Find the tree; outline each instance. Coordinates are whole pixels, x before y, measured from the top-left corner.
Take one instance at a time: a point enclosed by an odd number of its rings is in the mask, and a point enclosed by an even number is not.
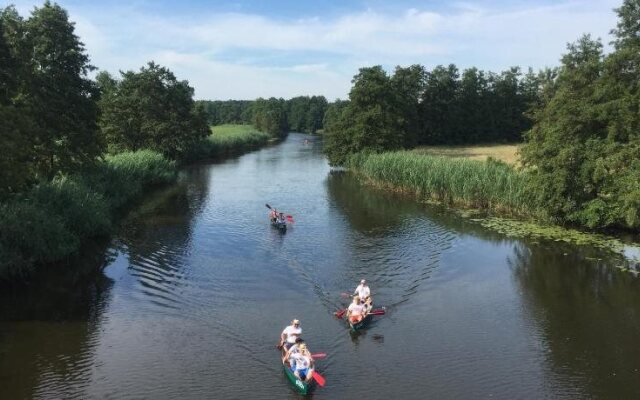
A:
[[[413,146],[417,143],[419,132],[419,105],[420,97],[424,90],[425,82],[426,72],[423,66],[416,64],[405,68],[397,66],[391,80],[394,90],[397,94],[400,103],[398,106],[402,113],[405,136],[405,141],[404,146],[409,147]]]
[[[108,143],[110,152],[114,152],[147,148],[161,152],[174,159],[181,155],[191,146],[209,134],[206,116],[202,107],[195,107],[193,99],[194,89],[185,81],[178,81],[171,71],[150,61],[147,66],[141,68],[139,72],[129,71],[121,73],[122,78],[118,83],[107,75],[99,75],[99,83],[103,90],[100,104],[102,113],[100,125]]]
[[[578,42],[567,45],[568,53],[562,57],[562,64],[553,96],[542,107],[534,112],[535,125],[527,135],[527,143],[522,150],[522,160],[524,165],[529,168],[531,177],[531,192],[538,196],[539,202],[547,211],[551,217],[563,222],[583,223],[588,226],[594,226],[600,223],[586,217],[584,205],[598,196],[598,189],[593,180],[596,165],[594,161],[603,150],[601,139],[606,136],[606,130],[597,110],[598,96],[595,83],[601,77],[603,66],[602,44],[584,35]]]
[[[20,81],[25,78],[24,72],[18,59],[17,49],[14,42],[9,40],[13,34],[15,40],[16,29],[20,29],[23,22],[13,8],[8,8],[0,11],[0,145],[4,154],[0,159],[0,198],[4,197],[21,189],[34,179],[34,173],[31,162],[33,145],[31,133],[32,128],[29,117],[21,103],[19,93]]]
[[[438,66],[432,71],[427,73],[426,80],[425,89],[421,97],[421,102],[419,108],[421,123],[421,133],[418,139],[418,144],[432,144],[455,143],[458,135],[459,129],[456,123],[456,117],[458,114],[457,96],[459,84],[458,79],[459,75],[457,67],[451,63],[448,67]]]
[[[353,86],[349,95],[350,102],[340,114],[339,120],[326,132],[325,151],[332,165],[342,165],[346,162],[349,155],[362,151],[372,151],[376,152],[401,148],[406,140],[406,133],[401,100],[390,78],[380,65],[368,68],[361,68],[352,80]]]
[[[272,97],[266,100],[262,98],[258,98],[253,105],[252,109],[253,125],[259,130],[266,132],[275,137],[282,137],[287,133],[288,129],[286,103],[284,99],[277,99]]]
[[[67,12],[58,5],[46,1],[41,8],[35,8],[31,16],[25,23],[23,46],[27,49],[30,57],[27,63],[31,68],[30,79],[24,81],[25,106],[32,111],[31,116],[33,122],[36,145],[34,149],[37,170],[44,176],[50,177],[58,171],[69,171],[94,162],[103,150],[103,144],[99,135],[97,124],[98,109],[96,104],[97,88],[87,76],[88,72],[94,69],[90,64],[83,44],[75,34],[74,24],[69,21]]]

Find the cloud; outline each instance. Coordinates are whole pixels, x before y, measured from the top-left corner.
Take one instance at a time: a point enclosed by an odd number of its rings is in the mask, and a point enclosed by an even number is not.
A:
[[[198,98],[254,98],[260,96],[276,96],[289,97],[300,94],[323,94],[330,98],[346,97],[352,77],[361,66],[381,64],[387,68],[417,63],[432,67],[438,64],[456,63],[460,67],[476,66],[483,69],[498,70],[514,65],[540,67],[557,65],[567,42],[576,40],[582,33],[589,32],[608,41],[608,33],[617,21],[612,9],[620,2],[611,0],[562,0],[548,5],[520,2],[507,8],[471,2],[457,3],[436,9],[427,5],[388,12],[374,9],[357,10],[331,17],[279,18],[264,15],[232,12],[189,14],[188,7],[177,8],[173,15],[150,13],[145,4],[124,6],[76,5],[68,8],[71,19],[76,21],[77,32],[85,43],[94,65],[112,72],[138,68],[152,59],[172,69],[179,77],[193,83]]]

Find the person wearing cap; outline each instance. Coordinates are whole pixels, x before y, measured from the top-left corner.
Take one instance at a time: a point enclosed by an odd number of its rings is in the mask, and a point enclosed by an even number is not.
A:
[[[291,324],[284,329],[281,334],[281,341],[279,345],[280,348],[284,347],[287,351],[294,344],[296,343],[296,339],[300,337],[302,331],[300,327],[300,322],[298,319],[294,319]]]
[[[358,296],[361,300],[367,309],[370,309],[372,301],[371,302],[370,290],[365,279],[362,279],[357,287],[354,292],[354,294]]]
[[[347,310],[347,316],[348,320],[352,323],[356,323],[362,320],[365,314],[366,310],[364,305],[362,304],[358,295],[353,296],[353,302],[349,306]]]

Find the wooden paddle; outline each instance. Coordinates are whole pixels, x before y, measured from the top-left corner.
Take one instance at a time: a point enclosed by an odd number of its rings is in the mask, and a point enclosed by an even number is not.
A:
[[[315,353],[310,356],[314,359],[319,359],[324,358],[328,355],[325,353]]]
[[[325,386],[326,380],[325,382],[325,378],[314,370],[312,376],[321,387]]]

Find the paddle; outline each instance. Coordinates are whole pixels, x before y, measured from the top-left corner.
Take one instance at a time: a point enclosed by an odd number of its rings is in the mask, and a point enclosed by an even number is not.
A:
[[[320,386],[325,386],[325,378],[314,370],[312,375],[313,377]]]
[[[343,292],[342,294],[341,292],[341,297],[346,298],[347,298],[354,297],[352,296],[354,295]]]
[[[325,353],[315,353],[310,356],[314,359],[319,359],[324,358],[328,355]]]
[[[288,222],[293,223],[295,222],[292,215],[287,215],[285,216]],[[271,210],[274,210],[268,203],[264,205],[266,206],[266,207]]]
[[[377,308],[379,309],[374,309],[369,312],[370,315],[382,315],[386,314],[386,310],[383,308]],[[334,314],[337,318],[342,319],[347,310],[343,309],[339,309],[341,310],[337,310]]]

